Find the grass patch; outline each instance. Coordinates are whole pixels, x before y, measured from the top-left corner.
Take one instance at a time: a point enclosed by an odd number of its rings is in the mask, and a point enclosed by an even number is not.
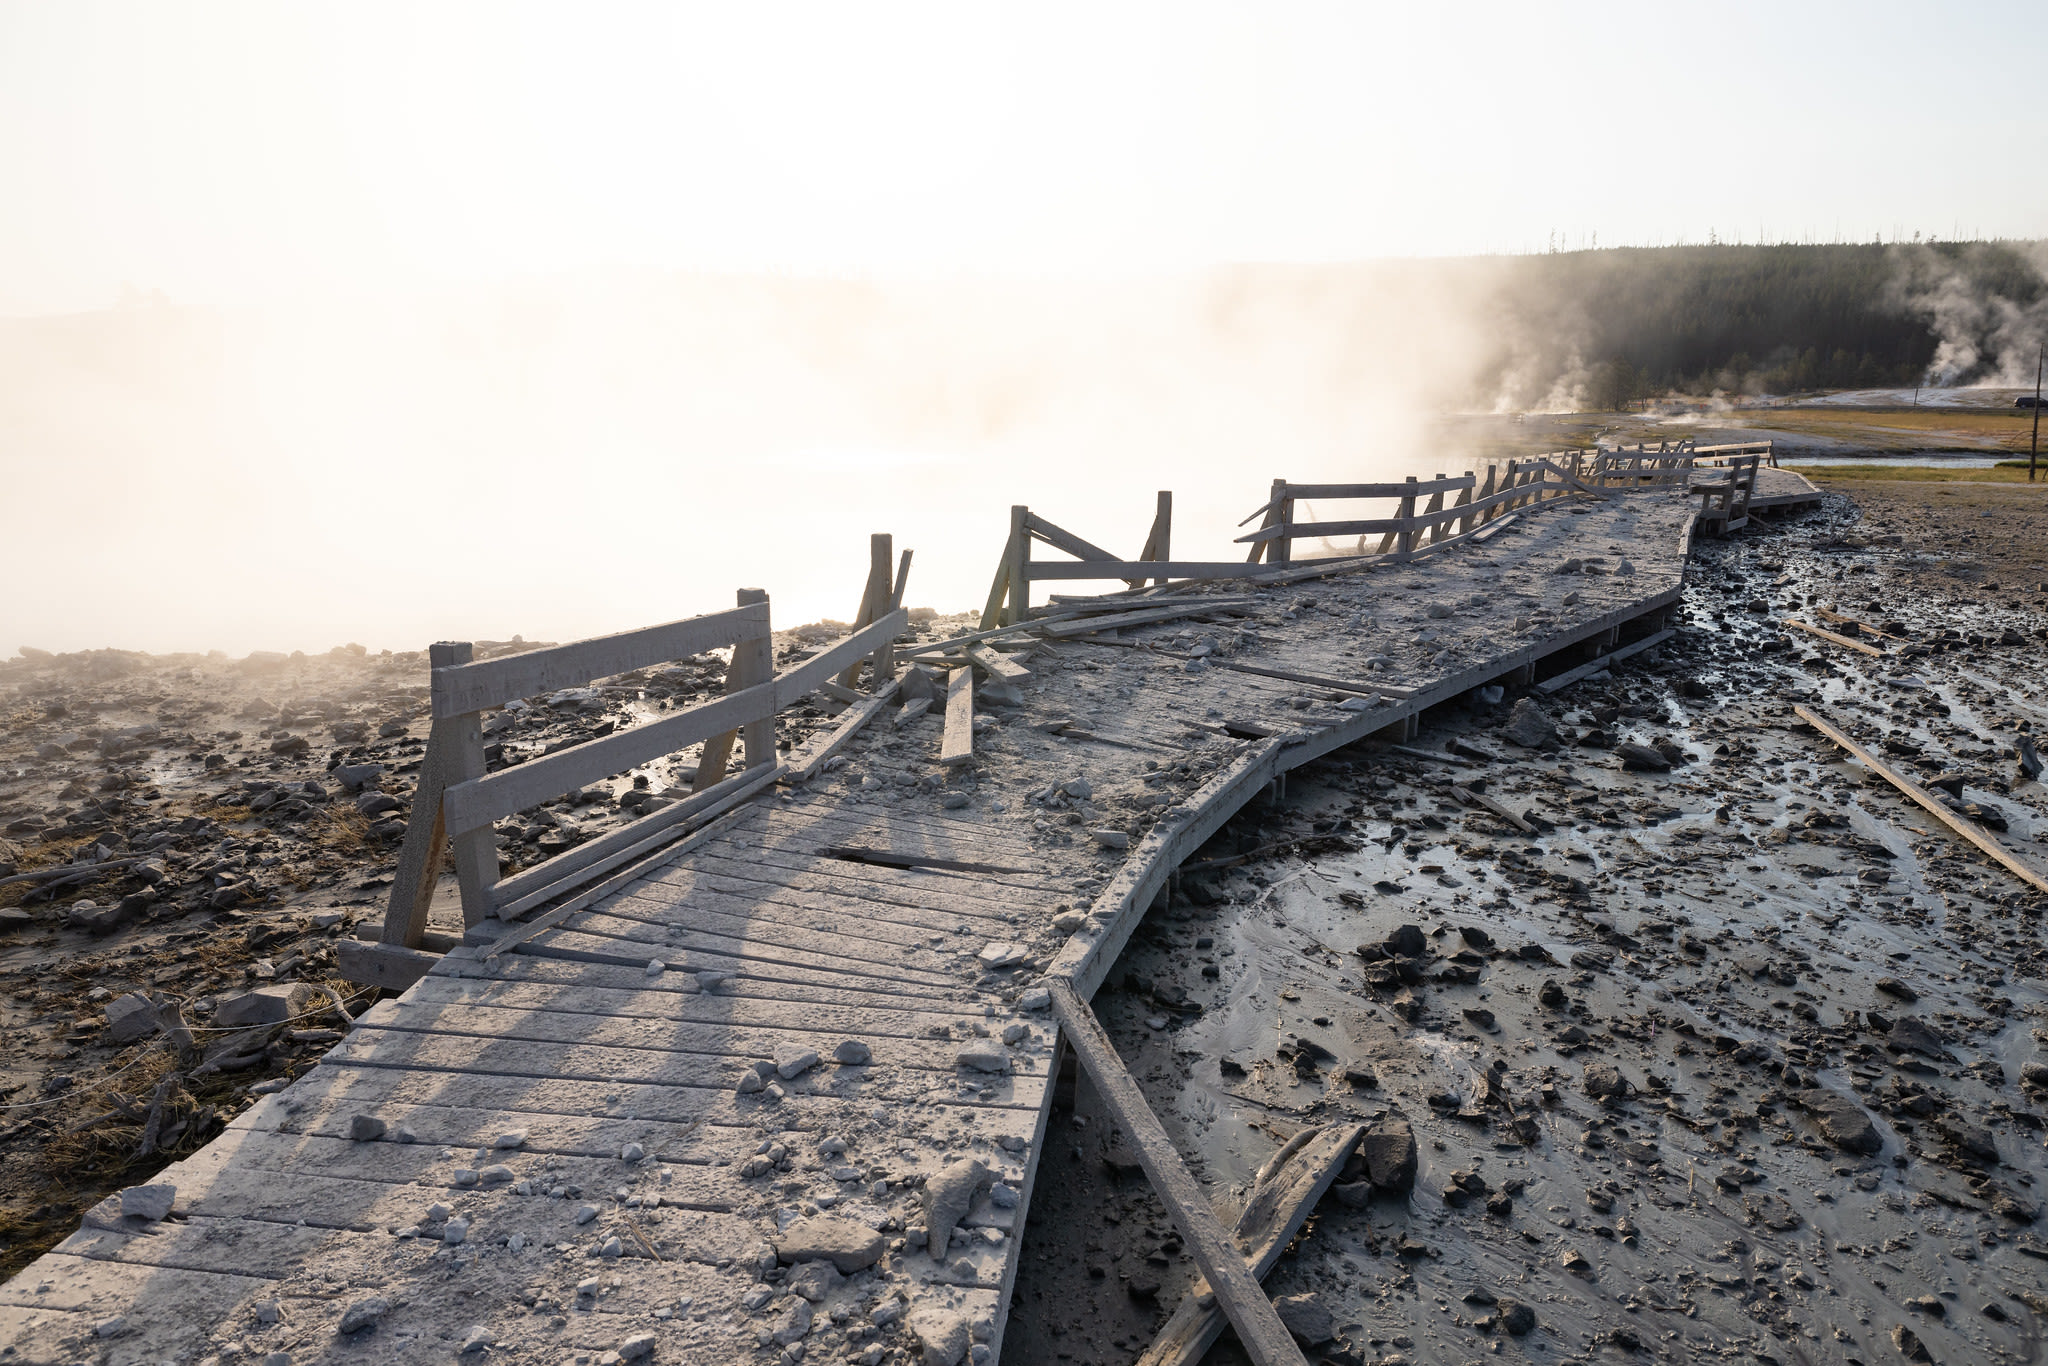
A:
[[[2031,438],[2032,411],[2010,410],[1789,408],[1741,414],[1746,424],[1758,428],[1760,436],[1771,431],[1820,437],[1882,450],[1955,449],[2025,451]]]
[[[1805,466],[1789,463],[1785,467],[1816,481],[1847,480],[1867,481],[2009,483],[2024,485],[2028,482],[2024,461],[2016,463],[2006,461],[1992,468],[1970,468],[1860,464]],[[2036,480],[2039,487],[2048,488],[2048,479]]]

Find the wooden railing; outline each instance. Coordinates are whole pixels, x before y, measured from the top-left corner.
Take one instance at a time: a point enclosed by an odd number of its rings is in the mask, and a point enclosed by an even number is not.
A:
[[[431,964],[421,950],[445,848],[451,847],[466,930],[493,916],[509,921],[574,892],[592,879],[655,852],[684,833],[685,822],[708,819],[767,786],[785,771],[777,760],[774,719],[781,711],[819,689],[845,691],[834,677],[872,659],[878,689],[894,674],[892,647],[907,625],[900,578],[889,580],[887,538],[880,536],[858,629],[781,674],[774,671],[768,594],[740,589],[735,609],[488,661],[474,661],[471,643],[447,641],[430,647],[432,723],[378,945],[353,944],[344,968],[356,981],[406,986]],[[496,771],[486,771],[482,715],[507,703],[726,647],[732,650],[723,697]],[[509,877],[501,877],[495,821],[699,743],[702,747],[691,794]],[[728,777],[735,743],[743,746],[742,767]]]
[[[1755,452],[1725,456],[1724,467],[1708,471],[1706,477],[1694,481],[1689,487],[1702,498],[1699,520],[1711,530],[1724,534],[1747,525],[1749,504],[1754,494],[1759,464],[1763,457]]]
[[[1761,465],[1772,468],[1778,467],[1774,440],[1767,440],[1759,442],[1727,444],[1695,448],[1695,464],[1699,466],[1727,465],[1740,458],[1754,456]]]
[[[1295,484],[1275,479],[1268,502],[1245,518],[1264,517],[1259,529],[1236,540],[1253,546],[1248,561],[1284,564],[1292,562],[1294,539],[1360,536],[1356,554],[1403,558],[1477,533],[1484,524],[1541,501],[1576,493],[1597,494],[1597,489],[1556,456],[1488,464],[1483,482],[1473,471],[1455,478],[1439,474],[1426,482],[1412,476],[1399,483],[1337,485]],[[1299,501],[1398,499],[1398,509],[1393,517],[1328,522],[1296,521],[1295,508]],[[1364,537],[1380,535],[1377,548],[1368,552]]]

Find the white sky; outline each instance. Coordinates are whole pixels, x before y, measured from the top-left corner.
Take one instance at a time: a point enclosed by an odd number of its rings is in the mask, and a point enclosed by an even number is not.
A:
[[[2020,43],[2039,31],[2040,10],[2016,3],[1510,4],[732,4],[190,4],[0,3],[0,313],[101,306],[127,281],[188,303],[234,303],[312,288],[424,283],[608,264],[787,270],[1117,272],[1229,260],[1329,259],[1541,249],[1554,231],[1570,244],[1690,241],[1973,234],[2038,236],[2047,231],[2048,98]]]

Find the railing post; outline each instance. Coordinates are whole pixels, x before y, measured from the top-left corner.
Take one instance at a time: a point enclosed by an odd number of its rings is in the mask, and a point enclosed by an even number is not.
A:
[[[1409,492],[1400,502],[1397,516],[1405,521],[1415,516],[1416,506],[1416,498],[1414,492]],[[1414,530],[1405,528],[1398,534],[1396,543],[1400,552],[1404,554],[1412,552],[1415,542]],[[1407,476],[1405,482],[1410,485],[1414,485],[1418,482],[1416,476]]]
[[[746,767],[753,767],[772,759],[774,748],[774,716],[746,723],[741,732],[727,731],[704,741],[692,790],[699,793],[725,779],[735,739],[744,734]],[[766,621],[759,639],[737,641],[727,673],[724,692],[730,694],[769,680],[773,671],[772,639]],[[757,589],[739,589],[736,604],[742,606],[768,602],[767,592]]]
[[[1442,523],[1434,523],[1422,530],[1417,539],[1423,544],[1433,544],[1442,539],[1441,530]],[[1423,511],[1425,518],[1443,511],[1444,491],[1440,487],[1433,494]],[[1432,476],[1435,481],[1441,481],[1444,477],[1440,471]]]
[[[1285,528],[1292,523],[1294,512],[1294,500],[1287,494],[1288,482],[1282,478],[1273,480],[1272,497],[1275,508],[1276,524],[1282,528],[1282,534],[1272,541],[1267,542],[1268,549],[1267,562],[1282,564],[1291,563],[1291,537],[1285,533]]]
[[[487,825],[457,836],[452,841],[455,866],[466,928],[476,925],[492,913],[492,891],[499,878],[500,868],[494,827]],[[444,789],[485,775],[486,765],[479,714],[474,712],[448,718],[442,770]],[[437,644],[429,648],[430,664],[435,667],[470,663],[473,657],[473,646],[467,642]],[[435,722],[429,736],[441,734],[443,722]],[[425,894],[431,900],[431,886]]]
[[[1466,507],[1474,500],[1474,488],[1461,489],[1453,504],[1454,507]],[[1456,535],[1464,535],[1473,529],[1473,515],[1468,513],[1457,520]],[[1463,478],[1476,479],[1475,471],[1465,471]]]
[[[1006,549],[1007,587],[1008,595],[1007,606],[1003,613],[1002,625],[1016,625],[1025,620],[1029,605],[1029,571],[1031,538],[1028,527],[1028,506],[1014,504],[1011,510],[1011,535]]]
[[[441,797],[448,783],[448,758],[456,717],[433,721],[416,782],[380,941],[389,945],[418,949],[422,941],[447,842]],[[442,642],[429,645],[429,668],[469,663],[474,652],[470,642]]]
[[[1147,540],[1138,557],[1141,561],[1146,560],[1165,562],[1171,559],[1171,531],[1172,491],[1160,490],[1157,494],[1155,519]],[[1153,580],[1155,585],[1165,585],[1168,581],[1163,579]]]

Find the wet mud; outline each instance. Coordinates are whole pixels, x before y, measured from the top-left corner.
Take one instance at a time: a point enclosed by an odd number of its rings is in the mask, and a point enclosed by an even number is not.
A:
[[[1825,1363],[2035,1361],[2047,1304],[2048,965],[2040,894],[1982,856],[1791,714],[1795,700],[1815,707],[2039,866],[2048,866],[2048,792],[2021,771],[2022,744],[2048,729],[2048,620],[2032,583],[1943,570],[1939,550],[1917,544],[1933,512],[1903,499],[1869,509],[1834,495],[1817,512],[1699,547],[1672,642],[1554,695],[1440,709],[1405,746],[1362,744],[1296,772],[1284,799],[1246,809],[1183,868],[1096,999],[1096,1009],[1182,1154],[1228,1217],[1242,1207],[1258,1167],[1302,1127],[1367,1120],[1390,1152],[1413,1134],[1413,1181],[1356,1157],[1266,1282],[1288,1298],[1311,1362],[1660,1360]],[[1005,1356],[1014,1362],[1106,1366],[1138,1360],[1195,1275],[1170,1223],[1083,1078],[1057,1102],[1023,1249]],[[1877,660],[1782,627],[1826,607],[1887,650]],[[1490,797],[1530,830],[1461,800],[1456,788]],[[1227,1334],[1209,1360],[1243,1359]]]

